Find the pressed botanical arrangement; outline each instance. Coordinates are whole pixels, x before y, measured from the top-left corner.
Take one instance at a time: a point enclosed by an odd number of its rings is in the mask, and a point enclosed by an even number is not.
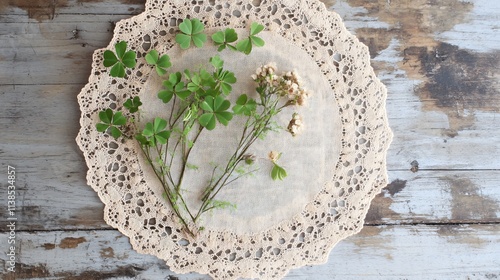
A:
[[[257,68],[255,73],[249,73],[247,77],[237,77],[251,79],[255,82],[255,92],[250,94],[242,93],[232,101],[229,97],[233,95],[233,87],[237,80],[234,73],[224,67],[226,63],[218,55],[207,57],[205,67],[169,73],[168,69],[172,66],[168,55],[152,50],[143,58],[163,80],[163,89],[157,93],[158,98],[170,108],[165,115],[157,116],[141,125],[142,103],[138,95],[123,102],[121,110],[108,108],[98,113],[100,121],[95,127],[99,132],[106,133],[115,138],[123,137],[128,141],[137,141],[147,161],[163,188],[163,197],[169,204],[182,225],[185,232],[193,237],[204,227],[198,225],[201,216],[214,209],[237,207],[229,201],[218,200],[218,194],[226,187],[240,178],[251,175],[259,171],[257,161],[264,157],[250,153],[251,146],[265,137],[268,132],[277,133],[286,131],[295,137],[302,128],[302,117],[297,113],[293,113],[286,127],[276,122],[276,117],[286,107],[304,105],[309,94],[302,84],[297,72],[289,71],[279,75],[273,62]],[[226,162],[215,164],[206,163],[211,169],[211,175],[199,195],[199,207],[192,209],[186,203],[184,193],[190,187],[183,184],[187,170],[201,168],[190,163],[190,157],[201,137],[211,137],[210,132],[221,125],[227,126],[235,118],[242,118],[244,125],[240,128],[238,145],[232,147]],[[252,23],[247,37],[239,41],[237,32],[230,28],[212,34],[211,39],[221,52],[225,49],[241,52],[243,56],[251,54],[253,47],[264,46],[264,40],[257,36],[264,29],[263,25]],[[137,62],[137,55],[135,51],[127,49],[127,42],[121,41],[115,45],[115,52],[108,50],[104,52],[104,66],[111,67],[110,76],[118,78],[125,78],[127,68],[134,68]],[[185,19],[179,26],[180,31],[175,38],[181,49],[188,49],[192,44],[201,49],[207,40],[203,23],[197,19]],[[278,162],[281,154],[276,151],[269,151],[267,158],[272,165],[270,175],[273,180],[283,180],[287,175],[285,168]]]

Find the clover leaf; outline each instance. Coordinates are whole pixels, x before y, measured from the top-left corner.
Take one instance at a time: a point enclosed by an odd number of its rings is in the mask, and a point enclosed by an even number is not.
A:
[[[132,98],[130,98],[124,102],[123,106],[128,109],[130,113],[134,113],[138,111],[140,106],[142,105],[142,101],[141,103],[139,96],[135,96],[132,100]]]
[[[198,19],[184,19],[182,23],[179,26],[179,28],[182,33],[177,34],[175,38],[176,42],[179,44],[182,49],[186,49],[190,47],[191,42],[192,40],[196,47],[202,47],[207,39],[206,34],[202,33],[204,30],[204,26],[202,22]]]
[[[203,97],[207,95],[211,95],[214,96],[218,95],[218,91],[214,89],[216,84],[213,76],[203,68],[199,72],[195,73],[189,73],[185,75],[191,80],[187,85],[187,89],[192,92],[196,93],[198,97]]]
[[[141,140],[147,140],[150,144],[155,145],[157,143],[162,144],[166,144],[169,137],[171,133],[169,130],[166,130],[167,122],[166,120],[158,117],[156,117],[152,123],[150,122],[146,123],[144,130],[142,132],[142,139],[138,139],[142,144]]]
[[[185,88],[185,84],[182,80],[182,75],[180,72],[176,72],[169,75],[169,79],[164,81],[163,84],[166,90],[162,90],[158,93],[158,97],[165,103],[167,103],[173,98],[174,94],[180,98],[180,99],[185,100],[192,93]]]
[[[242,52],[248,55],[252,50],[252,46],[254,45],[258,47],[261,47],[265,45],[264,40],[259,37],[255,36],[256,35],[261,32],[264,28],[264,26],[259,24],[255,22],[254,21],[251,25],[249,37],[237,43],[236,47],[238,51]]]
[[[121,131],[118,127],[126,124],[126,118],[119,112],[114,113],[111,108],[104,111],[99,112],[99,118],[101,122],[96,124],[96,127],[99,132],[104,132],[109,131],[109,134],[116,139],[122,135]]]
[[[232,91],[232,87],[231,84],[234,84],[236,81],[236,77],[235,77],[233,72],[225,71],[223,71],[220,76],[219,78],[221,79],[221,88],[224,94],[227,95]]]
[[[103,63],[105,67],[112,67],[110,73],[111,77],[121,77],[121,78],[125,77],[125,67],[130,68],[135,67],[136,63],[136,54],[133,50],[126,51],[127,47],[127,41],[121,41],[115,45],[116,54],[110,50],[106,50],[103,55],[104,59]]]
[[[223,68],[224,62],[220,57],[221,56],[217,55],[215,56],[210,58],[209,60],[211,64],[212,64],[215,69],[219,69]]]
[[[146,146],[150,146],[150,143],[146,137],[142,135],[142,133],[135,135],[135,138],[141,145]]]
[[[227,71],[229,70],[224,70],[221,68],[214,73],[214,78],[217,82],[216,87],[216,89],[222,91],[225,95],[229,95],[229,94],[232,90],[232,84],[236,83],[237,80],[233,72]]]
[[[283,180],[286,176],[287,178],[287,173],[285,169],[277,164],[275,162],[271,172],[271,178],[274,180]]]
[[[230,106],[230,101],[226,100],[222,95],[216,96],[218,97],[207,96],[200,106],[200,107],[206,112],[199,117],[199,121],[200,125],[201,125],[209,130],[213,130],[216,126],[216,120],[220,123],[226,126],[233,117],[232,113],[227,111]]]
[[[158,52],[155,50],[151,50],[145,57],[147,63],[155,66],[156,71],[160,77],[167,73],[166,69],[170,67],[172,65],[170,61],[170,57],[167,55],[159,56]]]
[[[239,115],[244,114],[242,115],[249,116],[256,110],[257,104],[255,100],[250,98],[250,100],[246,94],[241,94],[236,101],[236,105],[232,107],[234,114]]]
[[[218,51],[222,51],[223,50],[227,47],[232,50],[236,50],[235,46],[229,44],[235,42],[238,38],[238,36],[234,29],[228,28],[223,31],[219,31],[215,33],[212,35],[212,39],[217,47],[218,45]]]
[[[199,74],[194,74],[191,76],[191,80],[188,84],[187,87],[189,91],[194,92],[198,91],[199,90],[203,87],[202,80],[202,79]]]

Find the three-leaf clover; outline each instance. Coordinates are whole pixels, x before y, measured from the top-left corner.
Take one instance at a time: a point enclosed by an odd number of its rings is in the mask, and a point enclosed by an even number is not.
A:
[[[207,96],[200,106],[200,107],[206,112],[199,117],[199,121],[200,125],[201,125],[209,130],[213,130],[216,126],[216,120],[220,123],[226,126],[233,117],[232,113],[227,111],[230,106],[230,101],[226,100],[222,95],[216,96],[218,97]]]
[[[156,117],[153,122],[153,123],[150,122],[146,123],[145,127],[142,133],[142,135],[145,139],[146,140],[153,145],[156,145],[156,143],[162,144],[166,144],[168,139],[170,136],[171,132],[168,130],[166,130],[167,122],[166,120],[158,117]],[[142,143],[141,139],[137,139],[141,142]]]
[[[196,19],[184,19],[182,23],[179,26],[179,28],[182,33],[177,34],[175,38],[176,42],[179,43],[181,48],[185,49],[189,48],[192,40],[196,47],[202,47],[207,39],[206,34],[202,33],[204,30],[204,25],[200,20]]]
[[[283,180],[286,176],[287,178],[287,173],[285,169],[277,164],[275,162],[274,164],[271,172],[271,176],[273,180]]]
[[[225,95],[229,95],[229,94],[232,90],[232,84],[234,84],[237,80],[233,72],[227,71],[229,70],[218,69],[214,75],[216,77],[214,77],[218,82],[216,89],[220,89]]]
[[[234,114],[238,115],[242,114],[246,116],[249,116],[256,110],[257,104],[255,100],[250,98],[250,100],[246,94],[241,94],[236,101],[236,105],[232,107]]]
[[[203,86],[202,78],[197,74],[196,73],[191,76],[191,81],[188,83],[187,88],[189,91],[194,92],[195,92],[201,89]]]
[[[218,51],[222,51],[223,50],[227,47],[232,50],[236,50],[235,46],[229,44],[235,42],[238,38],[238,36],[234,29],[228,28],[223,31],[219,31],[217,32],[212,35],[212,40],[214,41],[215,45],[219,46]]]
[[[169,79],[164,81],[163,84],[166,90],[162,90],[158,93],[158,97],[165,103],[167,103],[173,98],[174,94],[180,98],[180,99],[185,100],[191,93],[190,91],[185,89],[185,84],[182,80],[182,75],[180,72],[176,72],[169,75]]]
[[[126,51],[127,47],[127,41],[121,41],[115,45],[116,54],[108,49],[104,53],[104,59],[103,63],[105,67],[112,67],[110,73],[111,77],[121,77],[121,78],[125,77],[125,67],[130,68],[135,67],[136,63],[136,54],[133,50]]]
[[[252,46],[254,45],[258,47],[264,46],[264,40],[259,37],[255,36],[256,35],[261,32],[264,28],[264,26],[259,24],[255,22],[254,21],[251,25],[249,37],[237,43],[236,47],[238,51],[242,52],[248,55],[252,50]]]
[[[208,72],[204,69],[202,69],[197,73],[189,73],[185,75],[191,80],[187,85],[187,89],[192,92],[196,92],[199,98],[208,95],[216,96],[218,93],[217,89],[215,88],[216,84],[213,75]]]
[[[99,112],[99,118],[102,122],[96,124],[96,127],[99,132],[105,132],[109,130],[109,134],[116,139],[122,135],[122,133],[118,127],[126,124],[126,118],[119,112],[114,113],[111,108],[104,111]]]
[[[151,50],[145,57],[147,63],[155,66],[156,71],[160,77],[167,73],[166,69],[170,67],[172,65],[170,61],[170,57],[167,55],[159,56],[158,52],[155,50]]]
[[[124,102],[123,106],[128,109],[130,113],[134,113],[138,111],[140,106],[142,105],[142,101],[141,103],[139,96],[135,96],[132,100],[132,98],[130,98]]]
[[[224,62],[220,57],[221,56],[217,55],[215,56],[210,58],[209,60],[211,64],[212,64],[215,69],[219,69],[223,68]]]
[[[216,81],[214,88],[216,92],[222,91],[225,95],[229,95],[232,90],[232,86],[237,80],[233,72],[228,71],[223,69],[224,62],[219,55],[210,58],[210,62],[216,70],[213,75],[213,80],[208,79],[208,85],[212,85],[210,83]]]

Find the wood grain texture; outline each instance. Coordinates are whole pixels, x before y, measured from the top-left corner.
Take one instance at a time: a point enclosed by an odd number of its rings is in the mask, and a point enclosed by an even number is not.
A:
[[[388,87],[387,111],[394,138],[388,155],[389,185],[373,201],[362,232],[341,242],[334,249],[327,264],[293,270],[285,279],[492,279],[500,277],[500,149],[498,123],[500,116],[500,28],[500,2],[487,0],[401,1],[324,0],[325,4],[343,17],[347,28],[369,47],[376,74]],[[6,273],[7,255],[0,254],[1,279],[210,279],[198,274],[176,275],[155,257],[140,255],[131,249],[127,238],[103,222],[103,205],[85,180],[87,168],[74,139],[79,128],[79,111],[76,96],[89,78],[92,52],[109,44],[116,21],[140,13],[144,8],[144,0],[118,0],[110,1],[88,0],[9,0],[0,2],[0,164],[2,171],[9,165],[15,166],[17,172],[17,254],[19,261],[16,274]],[[7,253],[8,220],[0,219],[0,249]],[[1,206],[0,217],[7,217],[6,207]],[[1,172],[0,179],[4,181],[6,172]]]
[[[433,226],[419,225],[415,226],[367,226],[357,235],[347,238],[335,247],[326,264],[292,270],[284,279],[463,279],[493,279],[500,276],[500,261],[497,257],[500,249],[500,225],[447,225]],[[32,278],[84,280],[93,279],[138,279],[142,280],[159,279],[207,280],[212,278],[195,273],[179,276],[172,272],[156,257],[137,253],[131,247],[128,239],[115,230],[100,230],[98,231],[55,231],[32,233],[23,233],[19,234],[21,259],[17,267],[19,273],[16,278],[9,277],[3,279],[28,279]],[[1,244],[0,250],[7,251],[5,244]],[[0,233],[0,238],[6,235]]]

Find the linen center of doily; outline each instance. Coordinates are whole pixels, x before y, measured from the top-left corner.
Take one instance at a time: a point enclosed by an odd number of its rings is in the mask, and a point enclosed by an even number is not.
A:
[[[181,50],[176,46],[167,51],[173,66],[169,69],[170,73],[186,69],[197,70],[200,66],[212,71],[208,58],[217,54],[225,61],[224,67],[234,72],[238,80],[229,99],[235,100],[240,94],[245,93],[255,98],[255,84],[250,77],[259,66],[272,62],[276,63],[278,72],[296,70],[302,78],[304,86],[312,92],[307,105],[302,107],[288,107],[279,115],[278,123],[283,129],[278,132],[269,132],[265,139],[254,144],[250,152],[257,156],[255,167],[260,168],[255,174],[241,178],[225,188],[218,196],[217,200],[224,200],[237,205],[235,210],[216,210],[204,216],[200,224],[209,230],[224,230],[241,234],[260,232],[300,213],[305,205],[312,200],[325,184],[331,181],[331,177],[340,153],[341,125],[338,109],[331,89],[320,69],[306,52],[290,43],[279,35],[269,32],[263,32],[262,37],[266,43],[263,48],[255,48],[249,56],[228,50],[218,53],[215,46],[208,45],[200,49]],[[234,120],[226,127],[220,126],[213,131],[204,131],[193,150],[190,164],[197,166],[198,170],[189,170],[183,185],[184,193],[189,209],[198,209],[200,193],[210,178],[214,166],[224,164],[234,151],[245,119],[236,115]],[[149,121],[155,116],[166,117],[169,107],[161,102],[156,95],[162,87],[162,81],[155,73],[151,73],[140,94],[144,104],[144,114],[143,121]],[[282,181],[273,181],[270,176],[272,165],[266,158],[271,149],[283,153],[280,162],[287,170],[288,176]],[[294,112],[301,113],[305,128],[300,135],[293,137],[285,130]],[[141,158],[142,167],[145,172],[145,178],[151,178],[148,182],[153,190],[161,197],[162,188]],[[239,30],[242,36],[248,30]]]

